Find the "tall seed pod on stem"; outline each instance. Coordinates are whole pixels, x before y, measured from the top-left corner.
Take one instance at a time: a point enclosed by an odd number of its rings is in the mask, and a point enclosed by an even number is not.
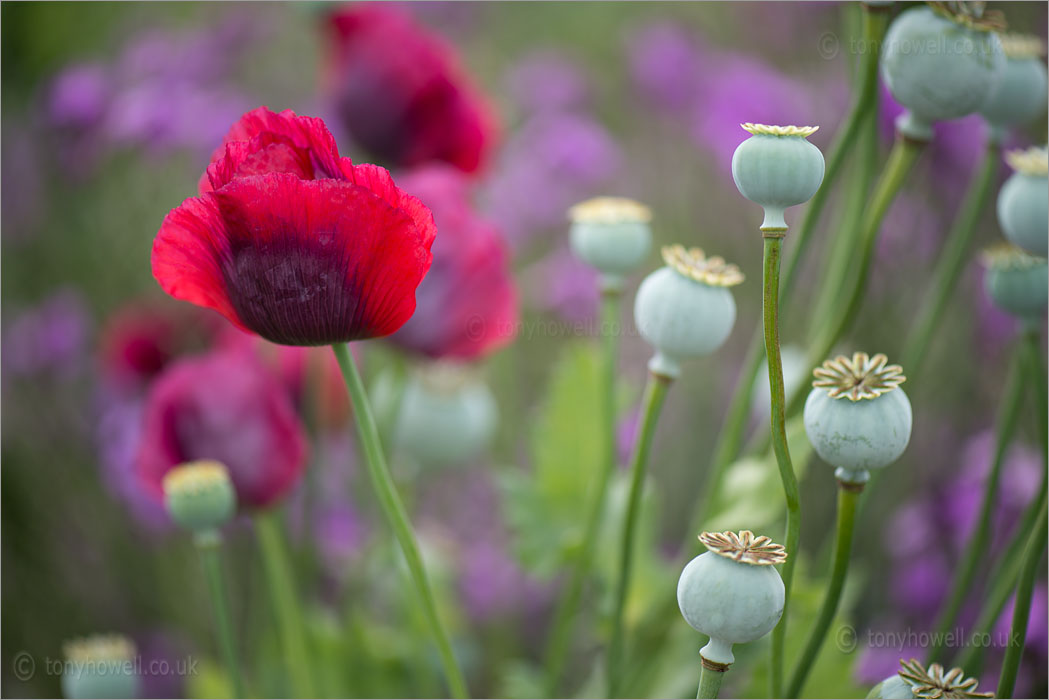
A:
[[[738,532],[703,532],[698,539],[709,551],[691,560],[685,567],[678,582],[677,595],[680,611],[690,626],[709,637],[709,642],[700,651],[702,667],[697,698],[716,698],[725,673],[734,661],[733,645],[758,640],[774,628],[782,616],[785,604],[785,585],[775,567],[787,560],[787,553],[782,545],[775,544],[767,536],[755,536],[749,529]]]
[[[599,197],[577,204],[569,210],[571,247],[575,255],[599,272],[599,286],[602,300],[601,333],[604,340],[604,376],[600,400],[604,426],[604,458],[598,470],[583,526],[582,545],[579,549],[568,581],[555,612],[545,656],[547,694],[555,697],[568,654],[573,622],[592,563],[606,502],[609,483],[615,468],[616,442],[615,388],[620,328],[620,300],[626,277],[644,260],[651,248],[651,212],[646,206],[630,199],[615,197]]]
[[[848,569],[858,502],[872,470],[879,470],[898,460],[909,442],[913,421],[911,403],[900,385],[905,381],[900,365],[888,365],[886,355],[857,352],[850,357],[842,356],[827,361],[814,371],[815,380],[804,409],[804,424],[810,442],[823,460],[836,467],[835,475],[838,483],[838,507],[835,550],[830,581],[818,616],[787,689],[787,697],[799,697],[838,608]]]
[[[737,148],[732,158],[732,176],[741,194],[764,207],[765,218],[760,228],[764,244],[763,262],[762,317],[771,399],[771,440],[785,494],[787,509],[786,548],[793,552],[797,550],[800,530],[800,496],[786,438],[786,403],[779,333],[779,284],[782,243],[787,231],[784,213],[786,208],[808,201],[822,185],[825,164],[821,151],[806,140],[819,127],[775,126],[747,123],[741,126],[752,135]],[[783,625],[773,633],[771,668],[772,695],[777,698],[781,695],[784,638],[787,614],[785,607]],[[783,575],[788,606],[792,583],[794,559],[790,559],[784,567]]]

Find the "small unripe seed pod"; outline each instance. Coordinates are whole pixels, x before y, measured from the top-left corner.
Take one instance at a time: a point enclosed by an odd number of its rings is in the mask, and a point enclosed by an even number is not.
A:
[[[655,271],[643,280],[636,295],[634,312],[636,325],[641,336],[657,350],[648,368],[657,375],[673,379],[680,375],[680,362],[690,358],[706,355],[719,348],[731,332],[736,316],[735,302],[728,288],[742,282],[744,277],[736,265],[728,264],[720,257],[707,258],[700,248],[687,249],[679,245],[663,248],[663,256],[666,266]]]
[[[732,157],[732,175],[738,189],[743,196],[763,207],[765,214],[761,229],[769,231],[786,230],[784,213],[787,208],[806,202],[816,193],[822,183],[825,165],[823,155],[816,146],[807,141],[807,137],[816,131],[819,127],[773,126],[745,123],[741,127],[753,135],[738,146]]]
[[[998,80],[994,83],[986,100],[979,110],[991,129],[991,139],[996,143],[1001,142],[1009,128],[1030,123],[1045,111],[1047,95],[1047,71],[1040,57],[1045,53],[1044,43],[1039,37],[1031,35],[1005,34],[999,36],[1006,58],[1003,70]]]
[[[577,204],[568,211],[571,222],[570,245],[576,256],[601,273],[601,286],[604,291],[621,291],[625,276],[638,267],[650,251],[652,238],[650,226],[651,214],[649,208],[637,202],[626,198],[598,197]]]
[[[134,644],[127,638],[120,635],[98,635],[66,642],[63,648],[65,657],[61,682],[63,696],[70,699],[89,698],[108,698],[119,699],[140,697],[139,680],[136,668],[136,650]]]
[[[236,495],[226,467],[217,461],[201,460],[182,464],[172,469],[163,477],[163,486],[165,503],[172,518],[178,525],[204,538],[214,537],[218,529],[233,517],[236,507]]]
[[[409,378],[404,388],[399,407],[395,438],[397,445],[422,465],[438,467],[466,463],[480,455],[488,446],[497,426],[498,412],[495,400],[487,385],[464,367],[442,363],[428,367]]]
[[[1001,188],[997,202],[997,215],[1002,230],[1008,240],[1033,255],[1045,258],[1049,253],[1049,176],[1049,155],[1044,147],[1030,149],[1026,151],[1011,151],[1006,154],[1006,160],[1015,171]]]
[[[1049,289],[1049,271],[1046,259],[1034,257],[1013,245],[1001,245],[985,251],[983,257],[986,269],[984,282],[987,293],[996,306],[1025,322],[1038,322],[1046,312]]]
[[[686,565],[679,579],[677,594],[680,609],[687,623],[698,631],[709,636],[711,641],[700,651],[703,658],[711,663],[728,665],[734,662],[733,644],[751,642],[765,635],[775,627],[783,613],[785,598],[784,584],[774,565],[785,561],[787,555],[783,547],[764,536],[755,537],[751,531],[745,530],[738,532],[702,533],[699,538],[709,551],[695,558]]]
[[[955,119],[973,113],[983,106],[1004,69],[1005,58],[1001,43],[995,31],[1003,26],[995,13],[989,12],[978,15],[961,3],[939,3],[934,7],[915,7],[900,14],[890,27],[883,43],[880,58],[881,75],[893,96],[905,109],[896,122],[897,130],[906,137],[923,142],[931,139],[933,122]]]
[[[881,354],[872,357],[858,351],[851,357],[841,356],[827,361],[814,371],[813,389],[806,400],[803,418],[806,432],[813,447],[823,460],[837,468],[836,477],[845,484],[862,485],[869,479],[869,470],[882,469],[898,459],[908,444],[912,428],[912,409],[908,398],[899,385],[906,380],[899,365],[888,365],[886,356]]]

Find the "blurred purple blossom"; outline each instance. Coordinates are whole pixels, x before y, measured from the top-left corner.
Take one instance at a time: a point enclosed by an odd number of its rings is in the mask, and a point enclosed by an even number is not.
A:
[[[44,189],[39,154],[40,144],[39,137],[28,127],[11,115],[2,120],[0,140],[3,144],[3,156],[0,160],[0,180],[4,184],[0,191],[0,232],[5,243],[25,240],[31,236],[41,210],[40,205]]]
[[[80,293],[71,288],[65,288],[53,293],[35,306],[15,313],[13,319],[3,331],[3,367],[5,377],[54,373],[64,378],[73,378],[85,368],[85,350],[91,321]]]
[[[680,114],[685,112],[696,102],[703,74],[701,70],[703,62],[701,52],[689,32],[677,24],[662,21],[647,25],[630,36],[627,43],[627,57],[631,79],[642,96],[656,107],[669,113]]]
[[[529,114],[583,109],[587,106],[589,95],[588,81],[581,68],[569,58],[554,50],[540,50],[528,55],[517,61],[506,77],[510,96],[523,111]]]
[[[595,270],[576,258],[567,247],[562,246],[525,270],[522,275],[522,286],[527,304],[533,309],[555,313],[570,322],[580,322],[592,319],[595,315],[599,300],[597,277]]]
[[[520,249],[535,235],[555,229],[562,230],[567,228],[565,212],[569,206],[595,193],[612,179],[621,165],[621,154],[611,135],[596,121],[590,117],[572,113],[544,113],[531,118],[515,131],[501,152],[484,194],[485,208],[488,216],[501,224],[513,248]]]
[[[1047,588],[1044,583],[1040,583],[1035,586],[1032,598],[1026,640],[1025,652],[1032,654],[1044,660],[1049,652],[1049,627],[1046,622],[1049,618],[1049,600],[1047,600]],[[993,637],[1000,645],[1008,640],[1015,606],[1015,595],[1005,607],[994,628]]]
[[[86,63],[70,65],[53,79],[48,93],[47,112],[49,123],[59,132],[62,163],[80,175],[97,156],[116,146],[142,147],[155,154],[187,148],[206,156],[220,140],[231,123],[253,104],[231,82],[231,72],[242,55],[259,36],[263,28],[246,13],[237,11],[221,22],[200,30],[178,33],[150,30],[131,41],[112,64]]]
[[[899,671],[901,659],[922,658],[926,655],[927,649],[913,645],[906,645],[902,646],[898,643],[890,644],[863,646],[853,670],[853,676],[857,683],[870,685],[874,685]],[[879,635],[884,634],[889,639],[895,639],[891,635],[899,634],[900,630],[907,630],[906,626],[901,623],[872,630],[872,638],[877,639]]]
[[[125,504],[135,521],[144,527],[144,531],[149,534],[159,534],[169,530],[171,524],[166,512],[146,490],[136,471],[136,460],[143,429],[143,403],[141,397],[127,396],[104,385],[98,395],[96,408],[98,419],[96,430],[96,445],[102,481],[109,492]]]

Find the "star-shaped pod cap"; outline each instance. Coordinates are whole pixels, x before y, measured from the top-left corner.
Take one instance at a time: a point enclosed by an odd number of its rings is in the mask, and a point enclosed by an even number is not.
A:
[[[755,536],[753,532],[748,530],[742,530],[737,533],[732,531],[716,532],[704,532],[699,535],[699,540],[711,552],[738,562],[758,566],[776,565],[785,562],[787,558],[787,552],[783,546],[775,543],[767,536]]]
[[[933,663],[926,668],[915,658],[908,661],[901,660],[901,669],[898,673],[910,687],[915,697],[920,698],[992,698],[995,694],[988,692],[976,692],[978,681],[974,678],[967,678],[961,668],[956,667],[946,671],[939,663]]]
[[[813,388],[825,388],[829,396],[834,399],[845,397],[854,402],[866,399],[874,399],[896,388],[906,380],[901,366],[897,364],[889,365],[885,354],[877,354],[872,357],[863,352],[856,352],[850,357],[840,355],[835,358],[827,360],[813,371],[815,378]]]

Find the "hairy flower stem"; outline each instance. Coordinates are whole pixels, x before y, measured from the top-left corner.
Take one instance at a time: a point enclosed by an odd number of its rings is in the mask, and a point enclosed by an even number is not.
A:
[[[943,312],[953,293],[966,261],[979,218],[987,203],[999,161],[999,146],[995,141],[988,141],[983,159],[971,179],[964,198],[962,206],[953,223],[933,273],[932,281],[901,355],[903,365],[909,372],[917,374],[925,358],[932,337],[943,318]]]
[[[711,664],[703,659],[700,676],[697,695],[697,700],[709,699],[713,699],[717,698],[727,668],[715,668],[715,666],[721,667],[723,664]]]
[[[836,536],[831,578],[817,618],[787,689],[786,697],[794,698],[800,697],[806,680],[824,642],[829,628],[836,614],[845,582],[849,563],[858,502],[863,488],[862,484],[850,484],[839,482],[837,525]]]
[[[851,286],[842,298],[848,300],[839,306],[835,314],[823,322],[809,356],[810,365],[815,366],[830,353],[834,345],[854,321],[862,302],[877,238],[884,217],[926,144],[898,136],[864,213],[858,241],[860,249],[858,263]],[[801,408],[807,394],[802,384],[791,396],[787,405],[787,415],[795,415]],[[844,290],[827,290],[841,296]]]
[[[273,607],[279,626],[285,666],[292,681],[294,693],[301,697],[315,697],[316,693],[311,670],[311,658],[304,622],[296,591],[292,565],[288,557],[284,532],[276,513],[271,511],[258,514],[254,520]]]
[[[616,370],[618,358],[620,295],[615,289],[604,289],[602,295],[602,331],[604,343],[604,372],[601,402],[605,433],[604,438],[605,454],[596,477],[584,525],[582,540],[569,580],[560,599],[551,628],[545,659],[547,696],[556,696],[568,655],[572,632],[584,585],[590,573],[604,514],[608,488],[616,463],[616,423],[615,400]]]
[[[978,518],[953,580],[946,604],[942,609],[935,625],[934,644],[928,655],[927,663],[944,662],[946,634],[955,626],[958,616],[986,555],[992,527],[991,522],[999,491],[1001,471],[1009,445],[1015,433],[1022,403],[1024,379],[1023,374],[1022,345],[1016,351],[1011,363],[996,432],[996,441],[991,468],[986,481]]]
[[[783,656],[785,636],[800,530],[800,499],[797,482],[789,452],[785,424],[785,394],[779,334],[779,280],[781,247],[785,230],[763,230],[764,253],[763,258],[763,324],[771,398],[771,439],[786,499],[787,519],[785,547],[792,554],[782,566],[782,575],[785,591],[784,613],[772,633],[771,656],[771,681],[772,697],[781,697],[783,674]]]
[[[627,509],[621,537],[620,563],[613,607],[612,634],[608,658],[609,697],[616,697],[619,690],[619,680],[622,674],[624,637],[624,611],[631,579],[636,528],[640,513],[641,501],[653,437],[660,412],[672,379],[651,372],[643,396],[639,431],[631,459],[631,482]]]
[[[752,336],[724,423],[718,436],[699,507],[686,534],[688,539],[686,552],[691,552],[695,544],[695,533],[701,529],[712,508],[725,472],[741,449],[752,396],[753,385],[763,359],[763,334],[759,331]],[[855,146],[865,122],[869,122],[872,128],[876,125],[870,115],[876,113],[878,50],[888,25],[889,14],[886,7],[873,7],[863,4],[863,41],[867,50],[862,55],[858,73],[860,80],[855,99],[843,125],[836,135],[828,152],[824,177],[824,183],[836,183],[847,156]],[[825,186],[818,189],[809,202],[792,238],[792,249],[786,260],[781,282],[784,295],[792,289],[802,260],[833,188]]]
[[[245,687],[236,647],[226,587],[219,554],[221,539],[217,533],[209,533],[209,537],[196,537],[196,546],[200,553],[212,603],[218,641],[233,688],[235,698],[245,698]]]
[[[1036,524],[1031,532],[1025,548],[1023,562],[1016,590],[1012,620],[1009,633],[1008,644],[1003,661],[995,697],[1004,698],[1013,697],[1014,686],[1025,642],[1035,581],[1041,568],[1040,565],[1047,542],[1047,532],[1049,525],[1047,518],[1047,504],[1043,502]]]
[[[386,463],[374,417],[360,376],[347,344],[339,343],[332,346],[342,372],[353,407],[358,437],[364,453],[370,479],[381,508],[393,531],[406,560],[414,584],[436,644],[448,686],[454,698],[468,698],[465,681],[454,655],[448,635],[441,622],[432,590],[422,560],[411,524]]]

